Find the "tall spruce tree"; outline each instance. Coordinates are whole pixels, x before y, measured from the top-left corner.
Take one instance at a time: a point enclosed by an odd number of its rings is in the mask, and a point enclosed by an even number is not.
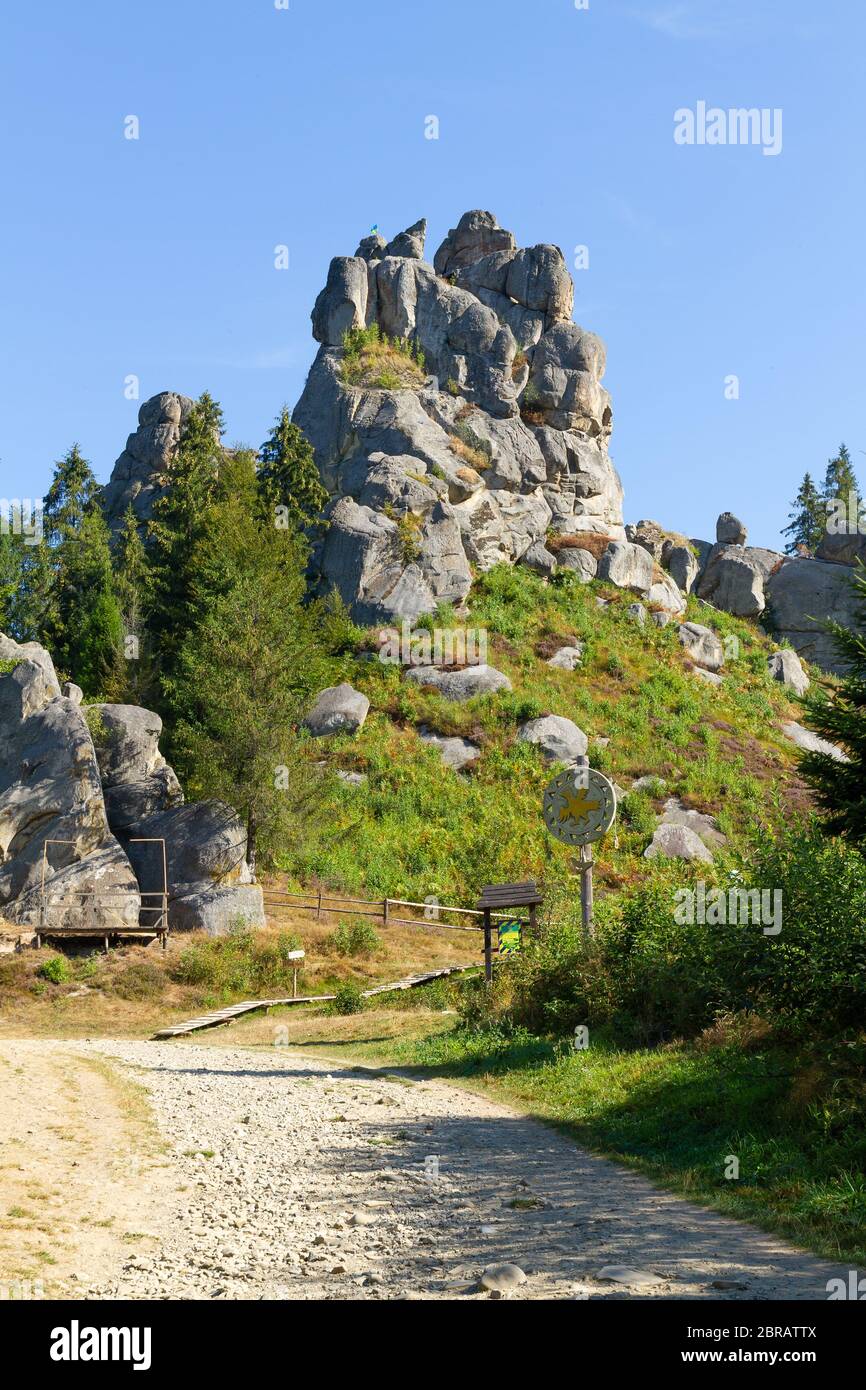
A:
[[[859,497],[859,487],[848,447],[842,442],[835,457],[828,460],[823,489],[823,495],[826,501],[837,499],[847,501],[852,492]]]
[[[825,503],[809,472],[804,477],[789,515],[789,525],[783,529],[782,534],[791,537],[784,549],[789,554],[800,553],[804,550],[812,555],[824,536],[826,522]]]
[[[219,406],[206,391],[190,410],[176,453],[161,480],[165,490],[155,503],[147,534],[149,630],[154,665],[161,683],[170,681],[181,642],[193,619],[194,554],[205,533],[209,507],[218,490],[220,471],[226,456],[220,442],[224,420]]]
[[[38,640],[48,647],[59,669],[81,685],[87,695],[116,695],[116,672],[122,624],[113,588],[108,530],[99,505],[100,489],[90,466],[76,443],[57,464],[43,507],[43,536],[40,545],[24,547],[18,595],[12,601],[13,619],[22,639]]]
[[[152,694],[153,678],[148,627],[148,603],[150,571],[137,517],[130,503],[115,542],[113,558],[114,586],[122,623],[122,662],[119,669],[125,700],[130,703],[145,704]]]
[[[0,533],[0,631],[15,638],[14,600],[22,580],[24,547],[19,537],[3,529]]]
[[[247,820],[247,854],[253,869],[259,857],[269,859],[316,811],[318,776],[305,754],[299,726],[312,694],[324,681],[320,609],[305,603],[306,544],[296,530],[277,526],[257,496],[254,457],[242,452],[225,461],[223,487],[206,510],[200,535],[192,551],[194,623],[182,637],[175,668],[165,687],[176,720],[171,753],[194,795],[218,798],[237,808]]]
[[[800,760],[801,773],[812,788],[825,816],[824,826],[830,834],[839,834],[866,851],[866,570],[860,565],[852,580],[858,592],[859,601],[855,615],[856,628],[849,629],[832,620],[824,626],[832,633],[837,654],[846,673],[836,688],[820,688],[807,699],[806,722],[821,737],[841,746],[851,760],[841,763],[828,754],[813,752],[805,753]]]
[[[285,507],[286,517],[291,524],[306,527],[319,518],[328,498],[328,492],[321,482],[312,447],[300,429],[292,423],[288,407],[284,405],[270,435],[259,451],[259,485],[266,504],[272,511],[278,507]]]

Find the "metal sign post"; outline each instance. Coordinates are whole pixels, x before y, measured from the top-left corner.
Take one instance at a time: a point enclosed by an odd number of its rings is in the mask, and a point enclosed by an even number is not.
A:
[[[600,773],[590,768],[586,756],[580,756],[572,767],[557,776],[544,792],[543,817],[548,830],[563,843],[580,847],[580,858],[575,866],[581,877],[582,928],[586,937],[591,936],[593,921],[592,843],[598,841],[610,830],[616,815],[616,793],[610,781]]]

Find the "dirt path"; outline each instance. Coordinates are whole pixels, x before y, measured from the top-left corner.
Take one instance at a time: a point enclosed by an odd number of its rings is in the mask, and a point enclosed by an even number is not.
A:
[[[172,1157],[171,1202],[162,1168],[129,1186],[139,1193],[155,1180],[163,1212],[150,1223],[134,1218],[152,1237],[118,1251],[84,1244],[75,1287],[99,1298],[295,1298],[310,1299],[486,1297],[470,1291],[486,1264],[513,1261],[529,1275],[515,1296],[528,1298],[825,1299],[827,1278],[848,1274],[779,1240],[657,1190],[640,1177],[580,1150],[569,1140],[484,1098],[432,1081],[409,1081],[386,1073],[333,1066],[277,1048],[267,1054],[229,1047],[144,1042],[0,1043],[0,1057],[24,1066],[30,1077],[70,1065],[70,1056],[118,1059],[144,1084]],[[73,1137],[43,1154],[21,1151],[28,1172],[66,1191]],[[111,1143],[109,1105],[86,1161],[91,1182]],[[627,1265],[645,1273],[647,1283],[623,1285],[597,1279],[603,1266]],[[114,1184],[97,1184],[107,1208],[126,1202]]]

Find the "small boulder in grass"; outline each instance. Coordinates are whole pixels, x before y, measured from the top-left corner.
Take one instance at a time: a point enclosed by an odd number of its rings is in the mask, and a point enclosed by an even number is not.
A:
[[[370,700],[346,681],[337,686],[328,688],[319,693],[305,721],[305,725],[314,737],[319,737],[356,731],[364,724],[370,705]]]

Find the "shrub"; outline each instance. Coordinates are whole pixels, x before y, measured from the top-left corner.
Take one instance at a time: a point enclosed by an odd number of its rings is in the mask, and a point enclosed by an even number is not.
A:
[[[54,956],[40,965],[37,970],[37,976],[41,979],[57,984],[65,983],[71,978],[71,972],[69,963],[64,956]]]
[[[113,991],[121,998],[128,1000],[141,1000],[155,998],[162,994],[165,984],[165,976],[162,970],[150,961],[134,961],[127,965],[123,971],[113,981]]]
[[[418,344],[403,338],[390,338],[381,332],[378,325],[374,323],[368,327],[348,330],[343,337],[343,357],[341,365],[342,378],[347,384],[392,390],[404,388],[417,388],[425,380],[425,357]]]
[[[361,1012],[364,1007],[364,1001],[359,985],[353,981],[344,981],[336,988],[333,1006],[334,1013],[345,1016]]]
[[[381,939],[370,922],[360,920],[347,924],[342,921],[326,941],[326,946],[337,954],[346,957],[369,957],[381,946]]]

